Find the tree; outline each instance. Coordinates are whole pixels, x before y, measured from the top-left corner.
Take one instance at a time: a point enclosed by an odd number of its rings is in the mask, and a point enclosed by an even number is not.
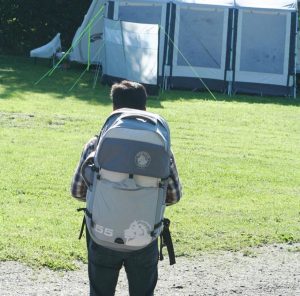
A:
[[[57,32],[61,33],[62,44],[63,48],[68,48],[70,44],[77,28],[81,23],[85,14],[87,11],[91,1],[87,0],[53,0],[49,1],[43,0],[38,1],[34,0],[0,0],[0,53],[21,54],[28,54],[31,49],[38,47],[47,43],[55,36]]]

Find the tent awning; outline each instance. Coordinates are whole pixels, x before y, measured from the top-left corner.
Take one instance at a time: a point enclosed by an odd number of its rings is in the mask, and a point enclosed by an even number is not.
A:
[[[176,4],[185,4],[183,3],[189,4],[204,5],[215,6],[219,6],[234,7],[234,0],[173,0],[172,2]]]
[[[254,8],[271,9],[290,10],[296,11],[297,9],[297,1],[295,0],[266,0],[262,1],[252,0],[236,0],[234,5],[238,8]]]
[[[120,0],[120,2],[133,3],[142,3],[140,2],[149,3],[167,3],[171,2],[177,4],[193,4],[198,5],[219,6],[227,7],[248,8],[254,8],[271,9],[292,10],[297,11],[297,0],[265,0],[261,1],[255,0]]]
[[[122,3],[123,2],[124,2],[128,4],[133,3],[157,3],[159,4],[173,2],[170,0],[120,0],[118,1]]]
[[[295,0],[265,0],[261,1],[253,0],[174,0],[170,2],[172,2],[178,4],[185,4],[183,3],[190,4],[202,5],[217,6],[234,7],[241,8],[255,8],[270,9],[293,10],[297,10],[297,1]]]

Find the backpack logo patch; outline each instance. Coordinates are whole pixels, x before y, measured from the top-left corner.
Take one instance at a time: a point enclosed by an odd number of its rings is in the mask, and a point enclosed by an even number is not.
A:
[[[143,169],[148,167],[150,165],[151,161],[151,157],[149,153],[145,151],[141,151],[137,153],[135,157],[135,162],[136,166]]]
[[[149,233],[151,232],[151,228],[149,224],[145,221],[141,220],[137,220],[139,221],[135,221],[130,224],[129,228],[124,231],[124,236],[126,240],[125,244],[129,246],[142,246],[146,245],[150,243],[152,239]]]

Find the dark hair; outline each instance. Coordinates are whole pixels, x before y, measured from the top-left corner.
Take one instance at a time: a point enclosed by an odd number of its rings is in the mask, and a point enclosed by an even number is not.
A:
[[[145,87],[139,83],[134,82],[125,80],[118,83],[112,85],[111,91],[110,95],[113,102],[114,109],[125,108],[130,108],[142,110],[146,110],[147,93]]]

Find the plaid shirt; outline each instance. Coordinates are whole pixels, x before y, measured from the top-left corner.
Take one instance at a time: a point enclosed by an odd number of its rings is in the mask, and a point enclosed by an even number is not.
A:
[[[74,175],[71,185],[71,195],[75,198],[82,201],[86,201],[87,186],[85,183],[81,174],[81,168],[84,162],[90,154],[94,152],[96,148],[98,137],[93,137],[84,147],[82,154]],[[171,205],[177,203],[180,199],[182,195],[182,189],[177,170],[175,160],[173,154],[171,154],[170,161],[170,175],[168,181],[167,193],[166,200],[166,205]]]

